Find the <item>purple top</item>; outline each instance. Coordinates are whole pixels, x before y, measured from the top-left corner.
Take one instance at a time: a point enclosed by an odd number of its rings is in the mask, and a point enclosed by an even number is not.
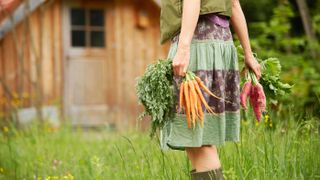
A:
[[[208,14],[200,15],[202,16],[209,19],[210,20],[214,23],[223,27],[229,27],[229,20],[226,16],[218,15],[214,13],[212,13]]]

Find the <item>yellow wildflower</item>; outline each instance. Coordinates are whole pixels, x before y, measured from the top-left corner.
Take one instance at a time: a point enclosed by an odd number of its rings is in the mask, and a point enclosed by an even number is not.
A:
[[[10,104],[12,104],[10,105],[16,108],[19,106],[19,100],[12,100]]]
[[[14,98],[18,98],[18,94],[15,92],[12,93],[12,94]]]
[[[269,120],[269,115],[265,115],[265,122],[266,124]]]
[[[22,94],[23,99],[24,98],[28,98],[29,96],[29,94],[25,92]]]
[[[50,180],[52,178],[49,176],[47,176],[45,180]]]
[[[59,180],[59,177],[57,176],[53,176],[53,180]]]
[[[272,127],[273,125],[274,124],[270,123],[269,126]]]
[[[5,133],[9,132],[9,129],[6,125],[5,127],[4,125],[3,130]]]
[[[68,172],[68,176],[70,180],[73,180],[73,176],[69,173]]]
[[[0,167],[0,174],[3,174],[4,172],[4,168]]]
[[[37,180],[41,180],[42,179],[39,175],[37,178]]]

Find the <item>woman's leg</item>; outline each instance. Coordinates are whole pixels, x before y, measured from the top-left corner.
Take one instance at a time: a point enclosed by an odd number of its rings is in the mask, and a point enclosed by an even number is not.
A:
[[[196,157],[195,148],[186,148],[186,152],[189,160],[190,160],[192,167],[193,170],[197,169],[196,168],[196,163],[195,165],[196,159]]]
[[[213,169],[217,169],[221,167],[219,157],[216,146],[212,145],[210,146],[195,147],[190,148],[186,148],[186,150],[188,157],[191,162],[193,169],[196,169],[197,172],[208,171]]]

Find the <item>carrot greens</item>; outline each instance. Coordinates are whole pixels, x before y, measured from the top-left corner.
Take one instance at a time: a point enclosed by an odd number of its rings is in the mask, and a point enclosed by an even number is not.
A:
[[[173,89],[173,82],[172,59],[160,59],[155,63],[149,65],[143,75],[137,78],[136,90],[139,101],[144,107],[144,111],[139,117],[140,120],[147,116],[151,116],[151,129],[150,136],[153,137],[158,127],[162,127],[168,121],[172,120],[174,116],[174,109],[175,103]]]

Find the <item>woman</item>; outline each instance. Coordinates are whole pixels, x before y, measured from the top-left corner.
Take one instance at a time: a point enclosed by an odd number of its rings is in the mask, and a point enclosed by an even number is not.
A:
[[[178,4],[167,4],[166,0],[162,0],[161,29],[162,33],[160,41],[165,42],[165,38],[171,38],[171,44],[168,57],[173,59],[173,64],[175,93],[179,95],[179,85],[183,76],[187,70],[195,72],[210,90],[226,100],[234,102],[231,104],[205,95],[206,100],[218,116],[215,116],[205,112],[204,128],[197,126],[195,130],[189,129],[188,130],[184,112],[176,108],[176,118],[171,122],[167,124],[160,130],[161,145],[162,149],[166,149],[185,150],[193,168],[191,174],[194,179],[224,179],[220,162],[217,150],[217,146],[223,144],[227,141],[239,142],[240,126],[240,100],[239,74],[237,54],[229,27],[229,23],[232,25],[239,39],[245,54],[246,73],[249,68],[253,70],[259,80],[261,75],[260,66],[254,57],[251,50],[245,17],[240,5],[239,0],[210,0],[202,2],[199,0],[183,0],[181,19],[181,25],[177,26],[180,32],[172,36],[165,35],[166,28],[171,27],[170,23],[174,23],[175,15],[174,6]],[[166,8],[171,11],[171,17],[165,20],[166,12]],[[225,8],[225,11],[201,10],[204,5],[204,9],[220,9]],[[230,8],[230,13],[228,14],[228,8]]]

